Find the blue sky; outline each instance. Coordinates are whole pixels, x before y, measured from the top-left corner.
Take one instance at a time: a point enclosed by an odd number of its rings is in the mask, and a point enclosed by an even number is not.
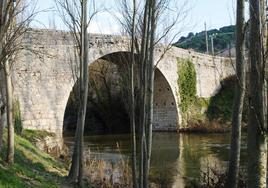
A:
[[[233,0],[173,0],[179,8],[183,3],[183,2],[187,2],[187,17],[184,21],[177,26],[177,30],[181,31],[181,35],[185,35],[190,32],[198,32],[204,29],[204,22],[207,22],[207,29],[217,28],[235,23],[235,1]],[[109,13],[105,12],[99,14],[95,18],[90,27],[90,32],[96,33],[111,34],[119,34],[121,29],[118,23],[114,17]],[[49,28],[49,19],[52,20],[54,16],[57,29],[65,29],[59,18],[56,12],[50,11],[52,12],[43,13],[39,15],[36,19],[43,24],[35,22],[35,27],[45,27]],[[99,5],[106,8],[113,13],[118,15],[118,10],[116,5],[118,0],[98,0]],[[44,9],[50,8],[55,9],[54,0],[39,0],[37,6],[39,10]]]

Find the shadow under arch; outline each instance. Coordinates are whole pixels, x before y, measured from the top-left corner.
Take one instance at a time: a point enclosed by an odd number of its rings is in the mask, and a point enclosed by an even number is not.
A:
[[[178,122],[178,113],[176,97],[173,92],[173,90],[163,72],[157,67],[155,70],[154,89],[155,87],[154,96],[154,111],[153,130],[158,131],[176,131]],[[104,61],[109,62],[124,70],[128,70],[126,68],[127,63],[130,62],[131,56],[130,52],[122,51],[114,52],[103,56],[89,63],[89,68],[99,63],[99,61]],[[63,124],[65,124],[67,119],[66,115],[66,111],[68,107],[70,98],[72,94],[71,95],[71,91],[66,105],[65,112]],[[114,71],[114,74],[118,74],[118,72]],[[75,121],[68,123],[76,123]],[[74,89],[75,83],[73,87]]]

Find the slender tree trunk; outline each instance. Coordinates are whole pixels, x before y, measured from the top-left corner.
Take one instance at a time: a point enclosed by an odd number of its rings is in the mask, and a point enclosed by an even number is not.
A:
[[[80,156],[79,151],[80,153],[79,146],[79,140],[80,142],[79,136],[81,125],[81,119],[82,115],[81,106],[82,100],[81,91],[82,79],[81,81],[82,74],[81,76],[82,69],[82,65],[81,54],[79,54],[79,67],[80,79],[78,80],[78,84],[77,88],[78,92],[78,96],[77,100],[79,101],[78,113],[76,129],[74,141],[74,147],[72,157],[72,161],[70,169],[68,176],[69,181],[72,182],[77,182],[78,175],[79,171],[79,164]]]
[[[140,171],[139,178],[140,182],[138,183],[140,183],[139,187],[142,188],[143,188],[144,181],[143,177],[144,178],[143,168],[144,166],[144,151],[145,147],[144,149],[145,132],[145,128],[142,123],[139,125],[143,126],[141,127],[140,136]]]
[[[80,121],[81,113],[79,108],[77,124],[76,129],[74,143],[75,141],[74,148],[72,156],[72,161],[68,176],[69,181],[71,182],[75,182],[77,181],[79,166],[79,135],[78,135],[80,131]]]
[[[146,116],[147,116],[146,120],[147,134],[146,133],[147,139],[146,137],[147,143],[147,157],[145,165],[145,169],[144,171],[145,175],[144,180],[145,178],[145,187],[148,187],[149,183],[148,181],[149,177],[150,165],[151,154],[152,142],[152,132],[153,112],[153,103],[154,83],[154,55],[155,39],[156,19],[155,10],[156,12],[156,4],[155,0],[150,0],[150,17],[149,15],[150,21],[150,32],[147,34],[150,34],[150,42],[148,54],[149,54],[148,65],[148,71],[147,69],[148,75],[148,85],[146,89],[147,89],[147,109]]]
[[[245,42],[244,38],[245,34],[244,29],[244,7],[245,3],[244,0],[237,0],[236,35],[236,79],[237,79],[235,92],[235,96],[233,105],[232,126],[231,147],[230,151],[229,164],[228,179],[227,183],[230,188],[237,188],[239,170],[240,156],[241,129],[242,117],[243,109],[243,105],[245,93],[245,79],[246,81],[245,72]]]
[[[133,0],[133,13],[132,24],[132,28],[131,35],[132,33],[131,40],[131,62],[130,69],[131,95],[130,109],[131,113],[130,117],[131,121],[132,143],[132,175],[133,187],[136,188],[138,186],[136,173],[137,169],[136,168],[137,164],[136,160],[136,126],[135,122],[136,118],[135,113],[135,104],[134,77],[135,56],[135,50],[134,52],[135,46],[135,42],[136,22],[136,0]]]
[[[145,141],[145,128],[146,114],[145,116],[146,110],[146,96],[145,92],[146,86],[146,78],[147,80],[146,72],[146,68],[147,54],[146,54],[148,43],[148,20],[149,22],[148,16],[149,10],[148,12],[149,6],[148,0],[147,0],[145,4],[144,17],[143,24],[141,49],[140,60],[140,112],[139,116],[140,130],[140,172],[139,177],[140,183],[139,188],[143,188],[144,184],[144,162],[146,146]]]
[[[0,153],[1,153],[3,145],[3,128],[2,117],[2,113],[0,109]]]
[[[267,101],[266,96],[266,86],[264,76],[264,61],[265,63],[264,44],[267,40],[263,37],[266,37],[266,25],[264,17],[265,4],[263,0],[250,0],[250,60],[251,64],[250,75],[250,99],[249,103],[250,107],[250,111],[248,127],[248,177],[247,186],[251,188],[252,187],[258,187],[262,188],[266,187],[267,159],[267,138],[266,134],[267,122],[266,118],[267,112],[267,108],[265,102]]]
[[[88,52],[89,48],[88,44],[87,21],[87,0],[83,0],[82,2],[81,0],[81,35],[80,33],[81,40],[80,59],[79,57],[80,64],[79,69],[80,73],[79,86],[79,108],[77,125],[75,139],[75,143],[74,150],[72,158],[72,162],[68,177],[71,182],[76,182],[76,180],[81,187],[82,185],[82,180],[84,171],[84,154],[83,156],[84,141],[83,137],[85,121],[87,103],[88,89]]]
[[[80,152],[79,151],[80,156],[79,171],[78,181],[80,186],[82,186],[82,180],[84,172],[84,138],[83,133],[84,135],[85,120],[87,107],[88,89],[88,76],[89,78],[88,71],[88,54],[89,46],[88,41],[87,22],[87,0],[83,0],[82,11],[82,43],[83,71],[83,87],[82,92],[83,90],[82,96],[83,94],[82,114],[82,120],[80,134],[80,148],[79,146]]]
[[[3,145],[3,137],[4,127],[5,127],[7,123],[6,122],[6,116],[5,99],[5,85],[4,81],[5,83],[3,76],[4,78],[4,71],[0,71],[0,82],[1,80],[0,91],[1,98],[0,105],[0,152],[1,152]]]
[[[2,151],[3,143],[3,139],[4,123],[5,117],[4,119],[5,111],[5,81],[4,77],[5,74],[3,68],[0,68],[0,100],[0,152]],[[3,1],[1,1],[0,4],[0,17],[2,20]],[[0,54],[2,54],[3,53],[2,48],[2,42],[0,42]],[[0,33],[2,33],[2,29],[0,26]]]
[[[13,116],[13,112],[12,89],[11,73],[10,68],[10,64],[7,60],[5,63],[4,70],[5,68],[6,86],[6,90],[7,108],[7,117],[8,135],[8,145],[7,156],[6,161],[10,164],[12,164],[14,161],[14,131]]]

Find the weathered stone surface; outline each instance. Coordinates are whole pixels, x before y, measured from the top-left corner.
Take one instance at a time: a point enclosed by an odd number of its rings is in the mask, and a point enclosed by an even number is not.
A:
[[[21,110],[22,120],[24,128],[51,131],[61,136],[62,134],[64,113],[68,98],[76,79],[73,73],[74,62],[75,60],[73,50],[73,42],[70,35],[66,32],[49,30],[33,30],[25,36],[25,45],[32,50],[43,52],[36,55],[33,51],[23,51],[17,56],[17,61],[14,65],[14,72],[13,72],[15,96],[19,99]],[[180,117],[178,87],[177,82],[178,78],[177,61],[178,58],[188,58],[192,59],[196,69],[197,75],[197,94],[201,97],[211,97],[220,89],[220,81],[230,75],[234,74],[234,70],[229,60],[221,57],[215,57],[177,48],[171,48],[158,63],[158,59],[164,51],[164,47],[158,47],[156,50],[156,58],[157,68],[155,82],[154,130],[175,130],[181,121]],[[110,54],[115,54],[129,51],[129,41],[126,37],[107,35],[90,35],[90,48],[89,50],[90,64],[98,59]]]

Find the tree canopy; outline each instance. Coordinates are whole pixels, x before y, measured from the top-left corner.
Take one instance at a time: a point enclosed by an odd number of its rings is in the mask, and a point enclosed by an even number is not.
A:
[[[213,34],[214,38],[214,49],[215,53],[224,51],[228,49],[230,44],[230,47],[233,47],[235,43],[235,26],[233,25],[229,25],[231,26],[226,26],[219,29],[212,29],[207,31],[209,39],[209,50],[211,50],[211,43],[210,38]],[[195,34],[191,32],[186,36],[182,36],[174,45],[181,48],[186,49],[192,49],[198,52],[202,52],[202,53],[206,52],[206,38],[205,31],[201,31],[201,32]]]

